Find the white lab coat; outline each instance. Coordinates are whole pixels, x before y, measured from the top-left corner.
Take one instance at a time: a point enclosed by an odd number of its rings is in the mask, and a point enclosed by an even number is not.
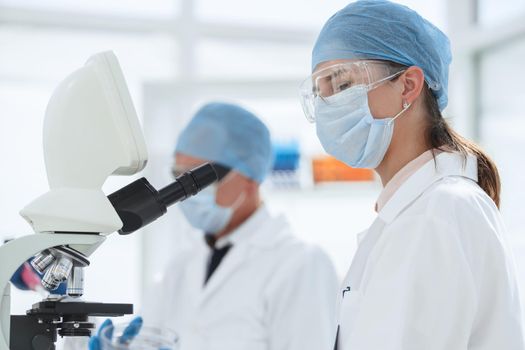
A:
[[[524,349],[521,310],[513,262],[505,237],[505,230],[498,210],[494,203],[477,184],[477,160],[471,155],[465,165],[462,157],[455,153],[443,153],[437,156],[437,163],[430,161],[409,178],[386,204],[368,231],[361,235],[359,246],[339,296],[339,350],[504,350]]]
[[[154,303],[144,307],[145,322],[171,328],[180,334],[181,350],[312,350],[331,349],[336,328],[335,297],[338,293],[338,283],[334,268],[329,258],[317,247],[305,244],[292,235],[287,221],[282,217],[272,217],[263,206],[233,233],[235,238],[233,246],[206,285],[203,287],[207,262],[210,254],[209,248],[203,243],[194,249],[178,256],[171,262]]]

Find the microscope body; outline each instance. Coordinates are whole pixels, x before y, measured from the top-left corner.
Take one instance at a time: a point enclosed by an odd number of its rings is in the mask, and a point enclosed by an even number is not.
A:
[[[84,302],[78,299],[83,293],[84,268],[89,265],[89,258],[111,233],[129,234],[152,222],[167,212],[167,207],[196,194],[218,179],[213,165],[206,164],[190,171],[177,178],[174,182],[158,191],[143,177],[108,196],[101,190],[104,183],[110,175],[133,175],[141,171],[147,163],[147,150],[138,119],[123,75],[116,57],[111,51],[93,55],[83,67],[69,75],[56,89],[48,104],[44,121],[43,145],[47,176],[50,190],[22,209],[20,213],[32,227],[35,233],[11,241],[0,247],[0,293],[0,350],[53,350],[57,336],[89,336],[94,325],[89,323],[88,316],[120,316],[133,313],[133,305]],[[45,273],[41,283],[51,291],[67,280],[67,296],[63,299],[51,296],[36,304],[23,315],[10,315],[10,279],[17,268],[33,256],[32,265],[38,272]]]
[[[0,302],[0,350],[14,349],[10,347],[10,337],[14,334],[11,328],[10,301],[10,279],[16,269],[33,256],[38,255],[31,265],[41,272],[48,270],[43,279],[44,286],[53,288],[54,284],[68,279],[68,295],[77,296],[82,295],[83,283],[83,268],[89,264],[88,257],[105,241],[105,236],[120,229],[124,223],[101,188],[110,175],[132,175],[142,170],[147,163],[147,150],[138,119],[117,59],[112,52],[104,52],[91,57],[84,66],[71,74],[58,86],[48,104],[44,122],[43,145],[47,176],[50,190],[22,209],[21,214],[32,227],[35,233],[14,240],[0,247],[0,288],[2,295]],[[109,310],[106,315],[118,314]]]

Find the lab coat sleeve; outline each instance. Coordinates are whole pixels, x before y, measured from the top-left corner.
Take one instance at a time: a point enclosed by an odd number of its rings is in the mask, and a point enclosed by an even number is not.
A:
[[[270,288],[267,303],[269,310],[269,350],[313,350],[332,349],[335,337],[336,324],[335,319],[335,308],[338,285],[337,277],[332,263],[326,254],[317,247],[308,247],[308,249],[291,263],[287,264],[283,271],[279,271],[280,277],[274,280]]]
[[[146,289],[142,301],[142,305],[138,314],[142,316],[146,325],[154,327],[170,327],[167,320],[168,316],[167,311],[172,300],[177,297],[176,293],[178,281],[181,277],[185,262],[188,258],[188,252],[180,252],[170,261],[160,275],[156,276],[153,281]]]
[[[352,334],[344,334],[344,349],[388,350],[436,350],[467,349],[472,325],[475,317],[478,300],[470,267],[465,258],[463,247],[459,239],[458,228],[444,220],[440,220],[428,215],[424,220],[408,220],[395,223],[397,227],[391,231],[386,230],[383,235],[393,234],[398,236],[390,240],[390,244],[383,247],[376,252],[375,264],[366,268],[371,269],[370,278],[360,289],[357,297],[362,299],[357,303],[359,307],[351,310],[357,315]]]
[[[143,304],[138,314],[143,317],[144,321],[148,326],[159,327],[165,326],[164,325],[163,315],[164,316],[163,308],[167,299],[167,295],[164,291],[168,289],[164,286],[170,282],[166,280],[166,276],[163,276],[156,279],[147,289],[143,299]]]

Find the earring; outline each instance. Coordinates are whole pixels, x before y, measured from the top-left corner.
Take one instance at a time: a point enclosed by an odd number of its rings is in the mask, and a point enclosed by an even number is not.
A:
[[[407,109],[410,105],[407,101],[403,101],[403,109]]]

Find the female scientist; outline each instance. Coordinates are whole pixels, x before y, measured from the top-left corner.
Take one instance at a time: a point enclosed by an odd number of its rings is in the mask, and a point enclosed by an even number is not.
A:
[[[441,31],[409,8],[387,1],[370,0],[354,2],[332,16],[322,29],[313,50],[312,63],[313,74],[302,85],[302,103],[308,119],[315,122],[318,137],[327,152],[352,167],[375,169],[385,186],[376,203],[378,216],[369,229],[359,237],[359,246],[340,293],[339,328],[336,346],[341,350],[461,350],[524,349],[520,304],[513,262],[498,207],[500,200],[500,181],[496,165],[477,145],[456,133],[440,114],[447,104],[448,71],[451,60],[449,41]]]

